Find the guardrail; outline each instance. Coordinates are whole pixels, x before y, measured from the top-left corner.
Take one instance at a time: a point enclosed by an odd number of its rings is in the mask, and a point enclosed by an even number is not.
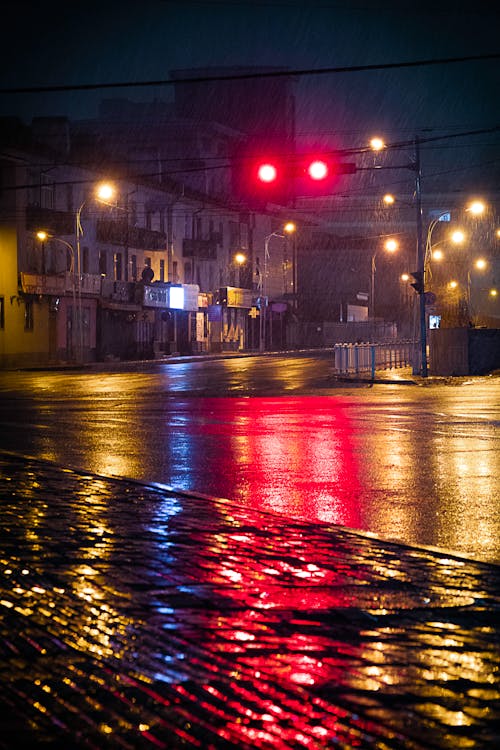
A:
[[[334,370],[340,374],[358,374],[364,372],[370,372],[373,379],[377,370],[399,368],[411,366],[415,360],[417,345],[415,341],[386,343],[376,344],[371,343],[351,344],[334,344]]]

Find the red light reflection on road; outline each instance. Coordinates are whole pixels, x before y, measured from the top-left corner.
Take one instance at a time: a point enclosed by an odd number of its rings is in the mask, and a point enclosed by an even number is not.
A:
[[[359,499],[362,492],[350,425],[343,399],[332,397],[288,397],[270,398],[198,398],[196,412],[185,426],[186,431],[202,429],[205,438],[217,438],[217,449],[204,458],[210,493],[248,502],[261,510],[266,509],[307,520],[319,520],[354,527],[359,527]]]

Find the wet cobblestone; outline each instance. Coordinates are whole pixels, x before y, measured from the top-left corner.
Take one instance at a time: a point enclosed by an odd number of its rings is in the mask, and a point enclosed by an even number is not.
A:
[[[0,748],[242,748],[365,748],[422,750],[499,747],[500,743],[499,647],[500,569],[440,552],[403,547],[330,525],[312,525],[279,516],[252,511],[223,500],[185,496],[162,488],[90,475],[7,454],[0,454],[0,662],[2,721]]]

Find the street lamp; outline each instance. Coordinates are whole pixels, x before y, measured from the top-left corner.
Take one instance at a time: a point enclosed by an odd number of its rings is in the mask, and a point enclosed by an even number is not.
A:
[[[79,309],[77,314],[76,293],[75,266],[75,254],[73,245],[65,240],[50,234],[44,230],[40,230],[36,232],[37,239],[42,243],[49,239],[52,241],[58,242],[65,246],[70,252],[71,262],[70,271],[72,279],[72,288],[73,310],[71,325],[71,347],[72,355],[75,356],[75,319],[81,320],[81,296],[78,301],[79,305]]]
[[[108,204],[116,193],[114,186],[107,182],[101,182],[95,188],[92,194],[86,197],[77,210],[75,216],[76,254],[77,276],[78,317],[78,325],[79,359],[83,360],[83,323],[81,293],[82,279],[81,256],[81,238],[84,232],[81,222],[81,217],[83,209],[91,197],[102,203]]]
[[[247,262],[247,256],[241,251],[236,253],[233,257],[233,265],[237,268],[238,272],[238,279],[237,283],[240,288],[241,286],[241,270],[242,266]]]
[[[282,231],[274,231],[265,237],[264,246],[264,262],[262,282],[262,294],[260,308],[260,335],[259,348],[261,352],[265,350],[266,316],[268,303],[267,292],[267,280],[269,253],[269,243],[273,237],[278,237],[283,238],[294,233],[296,229],[295,225],[292,221],[284,223]]]
[[[371,272],[370,295],[371,318],[375,318],[375,282],[376,262],[376,258],[378,254],[378,250],[376,250],[371,257]],[[399,242],[393,238],[388,238],[384,244],[384,248],[387,253],[392,254],[396,252],[399,248]]]

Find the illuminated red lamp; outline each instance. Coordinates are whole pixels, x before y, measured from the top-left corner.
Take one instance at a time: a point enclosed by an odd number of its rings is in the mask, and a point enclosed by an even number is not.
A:
[[[307,173],[312,180],[319,181],[326,179],[329,175],[329,169],[328,165],[324,160],[316,159],[308,164],[307,169]]]
[[[268,184],[272,183],[276,181],[278,176],[278,172],[277,167],[273,164],[269,162],[266,162],[259,165],[257,169],[257,176],[260,181],[264,183]]]

